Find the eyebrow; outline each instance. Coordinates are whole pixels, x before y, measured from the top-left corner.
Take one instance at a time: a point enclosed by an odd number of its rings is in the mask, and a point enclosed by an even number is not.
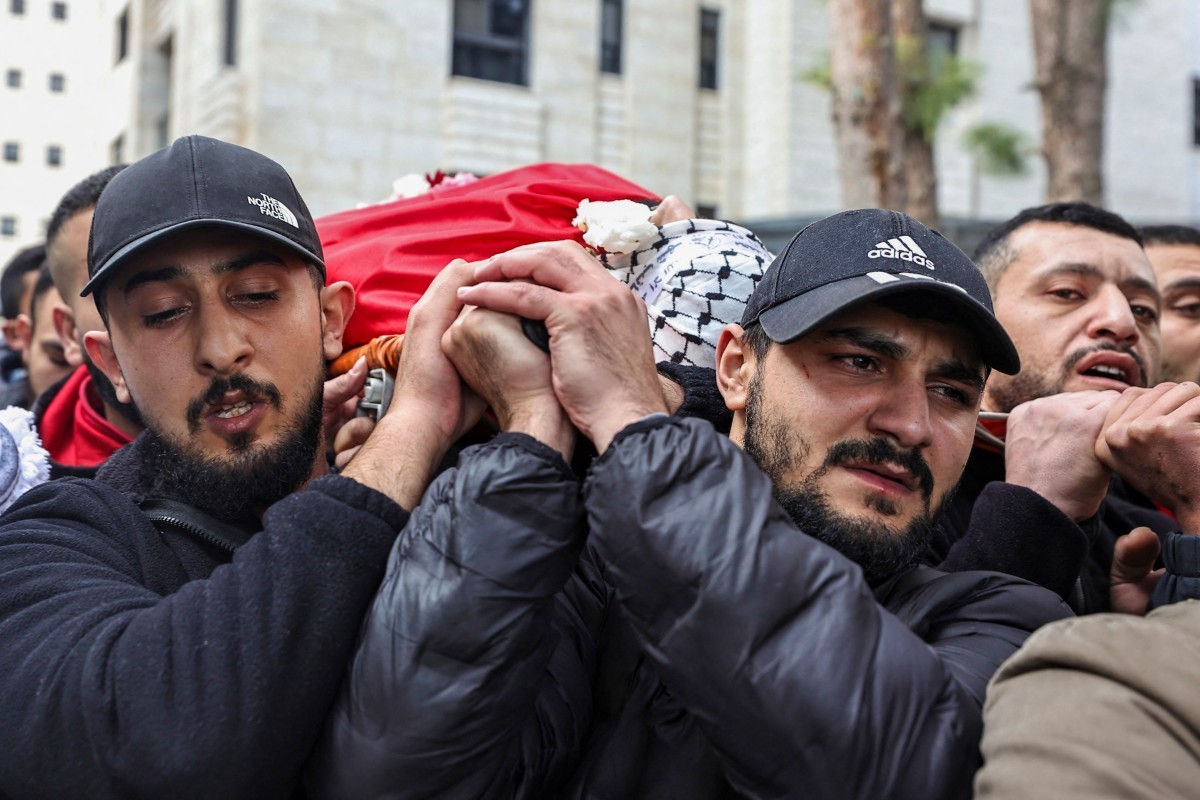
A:
[[[1049,278],[1064,274],[1073,274],[1084,277],[1104,279],[1108,277],[1098,268],[1092,264],[1076,262],[1070,262],[1057,265],[1043,274],[1043,278]],[[1144,292],[1154,297],[1157,302],[1161,304],[1161,296],[1155,283],[1145,278],[1137,276],[1129,276],[1118,282],[1118,286],[1125,292],[1134,291]]]
[[[255,265],[267,263],[286,267],[286,262],[278,255],[268,250],[257,250],[231,260],[213,265],[212,272],[219,275],[238,271]],[[165,265],[145,270],[131,277],[124,285],[123,292],[126,296],[142,285],[173,280],[183,276],[186,272],[178,265]]]
[[[855,327],[829,329],[819,336],[825,340],[842,341],[871,351],[888,358],[899,360],[908,356],[911,352],[909,348],[895,340],[865,328]],[[933,368],[933,374],[945,379],[966,384],[978,390],[983,388],[985,380],[982,367],[973,367],[959,359],[952,358],[937,362]]]
[[[1162,288],[1164,295],[1171,294],[1185,290],[1200,290],[1200,277],[1185,277],[1171,282]]]

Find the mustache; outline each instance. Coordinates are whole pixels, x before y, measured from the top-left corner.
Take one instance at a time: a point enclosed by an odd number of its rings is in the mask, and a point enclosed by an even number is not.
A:
[[[877,437],[872,439],[839,441],[830,447],[820,470],[824,472],[833,467],[853,462],[864,462],[874,464],[890,463],[901,467],[912,473],[918,482],[924,499],[928,502],[932,496],[934,480],[931,470],[920,452],[912,449],[902,449],[886,438]]]
[[[1122,348],[1109,343],[1102,343],[1095,346],[1082,348],[1073,352],[1064,363],[1064,373],[1071,373],[1079,362],[1089,355],[1095,352],[1107,351],[1125,354],[1131,357],[1135,362],[1138,368],[1140,383],[1143,387],[1148,385],[1148,378],[1144,360],[1136,351],[1130,348]]]
[[[194,434],[200,430],[200,416],[205,408],[220,403],[225,394],[234,391],[242,392],[250,402],[266,402],[277,410],[281,410],[282,398],[281,394],[275,385],[269,382],[258,381],[242,373],[229,376],[217,376],[205,391],[190,402],[187,411],[187,421],[190,432]]]

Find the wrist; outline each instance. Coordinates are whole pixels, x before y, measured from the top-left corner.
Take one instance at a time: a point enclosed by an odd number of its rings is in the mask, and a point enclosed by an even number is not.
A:
[[[538,407],[522,406],[514,409],[499,421],[501,430],[526,434],[559,452],[568,463],[572,456],[575,442],[576,432],[569,418],[556,401],[552,405]]]
[[[591,427],[590,437],[598,453],[604,453],[618,433],[630,425],[641,420],[656,414],[668,415],[667,408],[663,407],[630,407],[623,412],[608,414]]]

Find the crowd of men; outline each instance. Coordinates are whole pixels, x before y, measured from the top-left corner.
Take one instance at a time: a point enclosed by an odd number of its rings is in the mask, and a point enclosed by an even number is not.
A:
[[[17,256],[0,282],[11,361],[0,362],[13,403],[32,407],[53,471],[0,520],[0,797],[885,798],[1190,797],[1200,773],[1200,709],[1189,691],[1200,635],[1200,232],[1177,226],[1136,229],[1117,214],[1079,202],[1029,208],[993,229],[971,259],[937,232],[898,212],[870,208],[836,213],[801,230],[760,277],[738,321],[721,329],[712,366],[657,363],[644,303],[578,243],[545,242],[445,265],[408,316],[390,405],[376,421],[352,417],[366,370],[330,377],[357,291],[328,271],[315,221],[286,171],[261,153],[192,135],[129,166],[106,169],[70,190],[53,214],[45,246]],[[498,432],[464,447],[485,413]],[[528,321],[543,323],[549,342],[535,343]]]

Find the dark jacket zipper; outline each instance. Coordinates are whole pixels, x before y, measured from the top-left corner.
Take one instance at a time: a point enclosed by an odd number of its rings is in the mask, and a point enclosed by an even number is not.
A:
[[[161,522],[172,526],[186,533],[190,534],[231,554],[237,549],[229,542],[212,534],[200,527],[180,518],[156,513],[146,515],[153,522]]]

